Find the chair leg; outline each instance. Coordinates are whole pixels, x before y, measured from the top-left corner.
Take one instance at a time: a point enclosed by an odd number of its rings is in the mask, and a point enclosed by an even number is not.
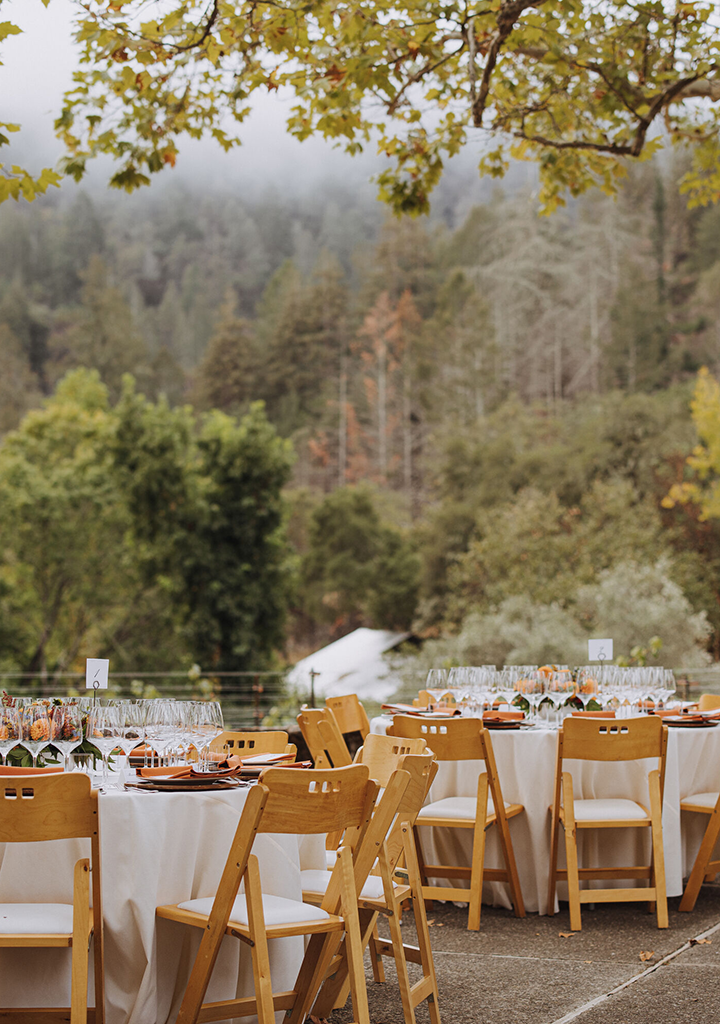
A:
[[[679,906],[679,910],[685,912],[692,911],[694,907],[705,877],[707,865],[710,861],[720,830],[720,811],[717,804],[710,818],[699,850]]]
[[[440,1018],[438,990],[424,900],[422,894],[422,883],[414,840],[414,831],[406,823],[401,826],[409,882],[413,897],[413,910],[424,978],[431,978],[431,991],[427,998],[428,1007],[431,1024],[441,1024]]]
[[[71,972],[71,1024],[86,1024],[87,1020],[88,952],[88,947],[90,916],[90,863],[87,858],[77,862],[74,870],[73,925]]]
[[[415,1024],[416,1020],[411,995],[411,987],[400,924],[396,910],[396,906],[391,906],[392,912],[388,919],[401,999],[405,1024]]]
[[[473,832],[473,843],[470,884],[471,889],[470,894],[467,930],[478,930],[480,924],[484,862],[485,852],[485,831],[487,819],[488,779],[488,773],[484,772],[479,775],[478,783],[475,826]]]
[[[419,830],[417,826],[413,827],[415,849],[416,849],[421,881],[424,888],[428,886],[428,877],[426,871],[426,864],[422,847],[420,840]],[[433,900],[426,898],[425,903],[426,910],[432,911],[433,907]]]
[[[557,887],[557,863],[558,857],[559,807],[554,804],[551,813],[551,843],[549,877],[546,914],[549,916],[554,916]]]
[[[653,864],[656,895],[657,919],[658,928],[665,928],[669,927],[662,829],[662,807],[659,772],[655,770],[650,773],[649,780],[650,808],[652,823]]]
[[[255,996],[257,1004],[257,1013],[259,1024],[275,1024],[275,1019],[268,947],[264,918],[260,877],[257,857],[253,854],[249,858],[245,878],[246,901],[250,936],[253,942],[251,949]]]
[[[312,935],[307,945],[304,958],[294,986],[297,996],[294,1007],[285,1018],[285,1024],[303,1024],[317,999],[321,999],[324,991],[323,983],[342,939],[341,933],[334,933]],[[317,1010],[318,1015],[324,1017],[332,1011],[332,1005],[325,1011]]]
[[[379,938],[376,922],[373,928],[368,945],[373,973],[373,978],[376,983],[383,983],[386,981],[382,957],[377,950],[377,946]]]
[[[563,825],[566,851],[567,871],[567,880],[569,897],[570,925],[572,931],[578,931],[582,930],[581,916],[576,827],[574,816],[572,776],[568,773],[563,773],[562,779],[563,793]]]
[[[370,1024],[369,1012],[363,962],[363,949],[358,914],[357,898],[351,852],[347,846],[339,851],[338,857],[341,868],[341,900],[342,912],[345,922],[345,942],[353,1011],[354,1024]]]

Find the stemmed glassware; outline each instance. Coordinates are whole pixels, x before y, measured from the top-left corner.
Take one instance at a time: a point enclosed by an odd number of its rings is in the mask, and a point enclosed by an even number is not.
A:
[[[537,723],[539,719],[539,706],[545,696],[546,678],[544,674],[535,669],[531,671],[520,673],[520,678],[516,679],[515,687],[516,691],[522,695],[528,702],[531,708],[533,720]]]
[[[146,742],[157,753],[160,763],[174,741],[176,732],[175,713],[172,705],[176,702],[158,699],[148,703],[145,727]]]
[[[22,732],[23,736],[22,743],[31,754],[33,761],[33,767],[37,768],[37,760],[40,750],[50,743],[51,728],[47,705],[34,702],[26,705],[22,708]]]
[[[439,704],[441,699],[448,691],[448,669],[431,669],[428,674],[425,689],[433,700],[433,704]]]
[[[71,751],[83,742],[82,715],[79,704],[69,703],[53,706],[51,714],[51,743],[61,751],[63,758],[63,770],[68,771],[68,759]]]
[[[555,708],[557,725],[560,725],[560,709],[576,691],[576,684],[569,669],[562,670],[550,673],[547,677],[547,695]]]
[[[208,770],[208,753],[211,742],[224,731],[222,711],[219,703],[211,700],[206,702],[198,702],[195,707],[193,734],[200,759],[199,766],[200,770]]]
[[[577,683],[576,694],[581,701],[584,711],[591,700],[599,700],[600,692],[600,682],[598,676],[599,674],[597,668],[592,666],[585,666],[578,669],[577,674]]]
[[[22,741],[22,716],[18,707],[2,707],[0,710],[0,753],[6,764],[9,751]]]
[[[108,759],[110,754],[118,745],[121,735],[118,711],[117,707],[96,704],[89,710],[86,729],[88,740],[100,750],[102,756],[103,776],[103,786],[108,782]]]

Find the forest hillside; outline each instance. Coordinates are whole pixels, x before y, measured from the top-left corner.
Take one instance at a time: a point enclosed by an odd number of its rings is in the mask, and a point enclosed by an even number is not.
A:
[[[698,439],[689,404],[699,368],[720,371],[720,208],[689,209],[675,186],[683,166],[646,163],[635,168],[617,202],[593,193],[544,218],[531,192],[501,193],[460,215],[398,221],[337,183],[304,200],[276,191],[252,199],[178,186],[134,197],[96,197],[77,190],[0,208],[0,552],[0,668],[51,673],[105,652],[119,669],[143,666],[259,669],[288,662],[360,625],[404,629],[454,645],[447,657],[579,660],[589,632],[615,636],[620,655],[687,667],[720,658],[720,529],[696,504],[662,504]],[[461,195],[447,209],[463,210]]]

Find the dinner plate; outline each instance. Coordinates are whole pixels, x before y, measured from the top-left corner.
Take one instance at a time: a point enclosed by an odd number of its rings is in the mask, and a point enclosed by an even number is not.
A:
[[[188,779],[184,781],[170,778],[164,779],[158,778],[140,779],[134,782],[126,782],[124,787],[133,789],[178,792],[191,792],[238,788],[242,783],[239,779],[235,778],[216,779],[211,781],[203,779]]]
[[[521,720],[506,720],[500,721],[484,720],[483,723],[486,729],[496,730],[501,729],[520,729],[523,724]]]
[[[719,724],[717,720],[710,720],[706,719],[700,720],[695,719],[690,716],[666,716],[662,719],[664,724],[675,727],[696,728],[702,728],[713,727]]]

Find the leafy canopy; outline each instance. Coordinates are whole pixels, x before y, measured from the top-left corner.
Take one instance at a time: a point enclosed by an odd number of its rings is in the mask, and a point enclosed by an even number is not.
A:
[[[31,202],[39,194],[44,194],[50,185],[59,185],[62,177],[55,171],[46,167],[38,176],[34,177],[26,170],[18,165],[6,166],[0,162],[0,203],[9,198],[18,199],[22,197]],[[20,125],[12,122],[0,121],[0,148],[9,144],[9,135],[20,131]],[[20,34],[22,30],[13,22],[0,20],[0,44],[10,36]],[[43,4],[47,7],[50,0],[42,0]]]
[[[404,0],[167,0],[86,0],[78,6],[76,35],[81,47],[80,65],[56,126],[68,152],[63,171],[80,180],[91,157],[109,153],[119,164],[110,183],[130,191],[176,160],[178,137],[210,134],[227,150],[238,144],[233,123],[242,123],[250,111],[253,93],[282,90],[295,96],[286,126],[300,140],[317,133],[354,153],[375,140],[391,166],[379,176],[380,194],[398,212],[425,212],[445,161],[480,131],[497,145],[487,149],[480,170],[501,177],[511,157],[539,161],[544,208],[550,210],[562,203],[565,190],[577,196],[594,184],[613,195],[628,158],[647,158],[661,145],[660,129],[674,142],[692,142],[695,160],[682,185],[693,203],[707,203],[720,197],[720,163],[717,5],[709,0],[682,2],[605,0]]]
[[[699,372],[691,405],[692,415],[700,441],[686,461],[690,478],[674,484],[662,502],[664,507],[672,508],[677,504],[696,503],[700,509],[700,521],[720,518],[720,383],[704,366]]]

